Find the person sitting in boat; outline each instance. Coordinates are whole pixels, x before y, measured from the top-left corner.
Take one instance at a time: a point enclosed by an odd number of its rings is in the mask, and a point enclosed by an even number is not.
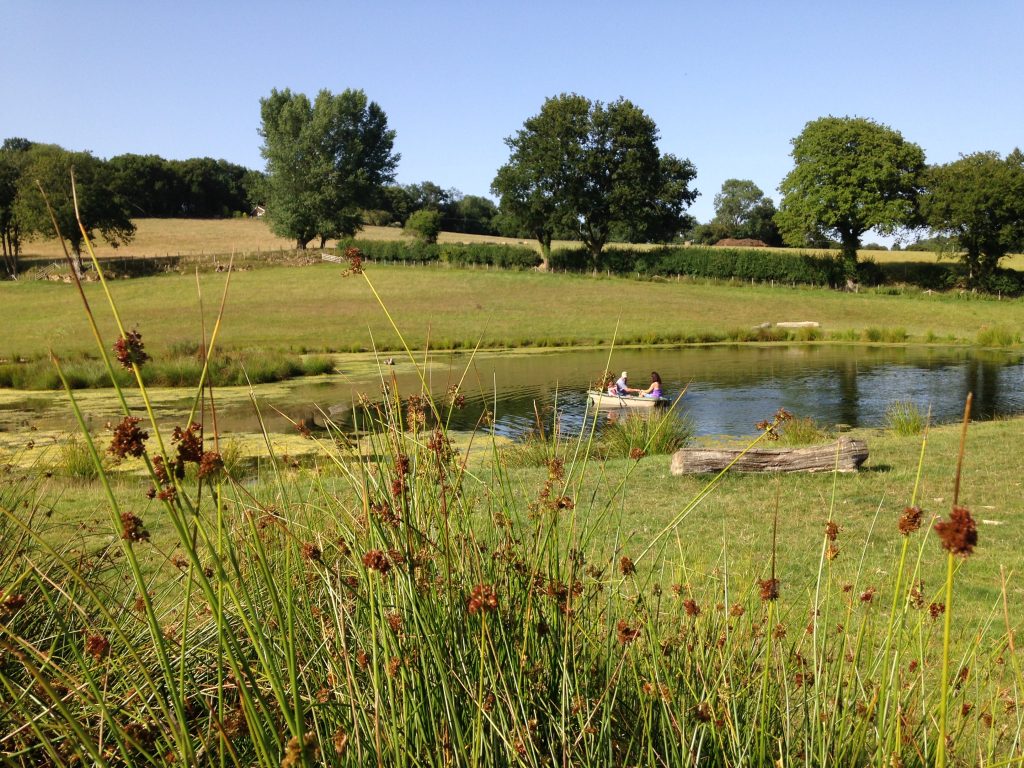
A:
[[[614,389],[609,385],[609,394],[620,396],[626,395],[639,392],[639,390],[631,389],[628,385],[628,376],[627,371],[622,371],[620,378],[614,382]]]
[[[662,383],[660,375],[656,372],[651,372],[651,382],[648,388],[644,390],[631,390],[634,392],[643,397],[657,399],[662,397]]]

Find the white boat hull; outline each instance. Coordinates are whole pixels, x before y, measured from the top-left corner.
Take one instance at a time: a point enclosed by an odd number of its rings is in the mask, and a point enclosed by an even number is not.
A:
[[[628,409],[650,409],[660,406],[666,406],[669,402],[668,398],[656,398],[627,395],[612,395],[602,391],[588,391],[588,399],[599,409],[613,410]]]

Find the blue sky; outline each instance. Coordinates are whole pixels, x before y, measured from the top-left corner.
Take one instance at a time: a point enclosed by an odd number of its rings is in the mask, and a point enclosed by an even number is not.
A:
[[[508,157],[503,140],[539,109],[545,97],[571,91],[605,102],[624,95],[646,111],[661,129],[661,149],[689,159],[697,166],[700,197],[690,211],[702,221],[713,216],[713,197],[727,178],[751,179],[778,202],[777,185],[791,167],[790,142],[811,119],[830,114],[868,117],[897,129],[924,149],[929,162],[942,163],[981,149],[1005,153],[1024,143],[1024,4],[1021,0],[810,2],[503,2],[220,2],[193,0],[169,3],[0,0],[4,31],[0,45],[0,138],[17,136],[108,156],[129,152],[179,158],[210,156],[261,169],[258,101],[276,87],[313,94],[359,87],[384,108],[395,131],[401,184],[428,180],[472,194],[487,194],[494,172]]]

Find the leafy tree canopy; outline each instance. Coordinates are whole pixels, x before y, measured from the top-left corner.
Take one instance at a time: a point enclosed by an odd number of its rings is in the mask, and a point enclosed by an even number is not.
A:
[[[710,233],[716,241],[724,237],[737,238],[750,238],[760,240],[769,245],[777,246],[782,244],[782,239],[774,220],[776,212],[774,203],[752,180],[728,179],[723,184],[721,190],[714,198],[715,216],[710,223]]]
[[[793,245],[805,245],[827,238],[839,239],[849,274],[856,271],[856,253],[862,233],[872,229],[884,234],[891,234],[901,227],[914,226],[917,210],[916,201],[925,160],[923,150],[916,144],[906,141],[898,131],[865,118],[828,116],[809,122],[799,136],[792,140],[794,167],[781,183],[782,200],[776,221],[786,241]]]
[[[298,247],[303,248],[317,236],[324,245],[327,239],[353,235],[361,223],[360,209],[371,208],[379,201],[383,185],[393,180],[400,156],[393,152],[395,132],[388,128],[386,113],[374,102],[370,102],[363,91],[349,89],[337,95],[322,89],[312,104],[306,95],[274,89],[269,97],[261,100],[263,155],[267,162],[267,176],[264,188],[270,225],[275,233],[295,240]]]
[[[981,152],[964,156],[952,163],[930,167],[926,173],[925,190],[921,200],[922,213],[928,227],[937,235],[953,238],[968,269],[969,280],[979,283],[992,274],[1002,257],[1011,251],[1024,247],[1024,153],[1016,149],[1003,160],[997,152]]]
[[[422,242],[431,243],[436,243],[441,230],[442,215],[437,209],[425,208],[412,213],[406,221],[404,229]]]
[[[606,105],[575,94],[565,94],[547,99],[538,114],[526,120],[522,129],[505,141],[511,151],[509,161],[498,170],[491,189],[499,197],[504,229],[516,226],[539,240],[546,263],[555,233],[572,232],[584,242],[595,261],[606,243],[615,235],[632,242],[670,239],[692,223],[684,211],[699,194],[689,186],[697,174],[693,165],[672,155],[662,156],[657,146],[659,135],[654,121],[630,101],[621,99]]]
[[[55,145],[36,144],[26,151],[26,163],[19,178],[14,212],[25,237],[49,237],[54,235],[54,225],[39,187],[44,191],[52,209],[58,229],[74,253],[76,270],[81,271],[81,248],[84,238],[76,220],[71,178],[73,170],[81,220],[91,239],[96,231],[113,247],[129,242],[135,233],[128,206],[114,188],[113,176],[107,164],[86,152],[72,152]]]

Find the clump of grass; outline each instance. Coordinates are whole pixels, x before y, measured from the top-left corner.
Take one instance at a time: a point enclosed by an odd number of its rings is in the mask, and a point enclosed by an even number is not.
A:
[[[863,340],[876,343],[880,342],[889,343],[901,343],[907,340],[908,334],[904,328],[880,328],[871,326],[863,330],[861,336]]]
[[[988,347],[1003,347],[1012,346],[1018,343],[1020,339],[1019,335],[1009,328],[999,325],[982,327],[977,333],[976,342],[978,345]]]
[[[602,428],[598,446],[599,453],[606,458],[638,458],[645,455],[659,455],[670,454],[691,442],[695,432],[695,427],[691,418],[672,409],[651,409],[651,413],[628,413],[625,417],[612,419]]]
[[[925,428],[926,418],[921,409],[913,401],[898,400],[890,403],[886,410],[884,423],[886,427],[901,436],[913,436],[921,434]]]
[[[845,329],[847,330],[834,331],[829,334],[829,338],[834,341],[858,341],[861,337],[859,333],[854,329]]]
[[[78,479],[93,480],[99,477],[100,471],[97,467],[92,454],[84,438],[78,435],[71,435],[62,441],[57,451],[58,461],[56,467],[56,471],[65,476]]]
[[[782,424],[778,430],[780,444],[790,446],[796,446],[813,445],[831,440],[833,436],[830,432],[817,423],[810,417],[793,417]]]

